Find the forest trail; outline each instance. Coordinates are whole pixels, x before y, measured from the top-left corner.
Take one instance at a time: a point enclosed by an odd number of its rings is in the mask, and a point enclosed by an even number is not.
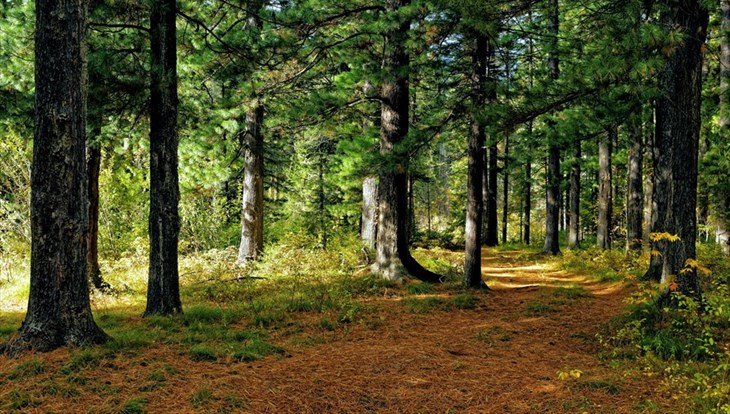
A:
[[[621,284],[598,284],[586,277],[549,269],[543,258],[524,259],[513,252],[496,252],[484,250],[483,272],[493,291],[482,296],[476,309],[416,314],[406,311],[393,300],[386,300],[380,313],[383,322],[375,330],[356,325],[343,337],[325,344],[293,350],[288,358],[259,361],[246,367],[203,373],[194,381],[210,382],[212,388],[236,389],[248,403],[246,411],[258,413],[357,413],[361,412],[408,413],[617,413],[642,412],[642,404],[648,400],[660,407],[669,404],[668,396],[657,394],[658,379],[635,372],[628,377],[622,369],[611,369],[595,355],[600,351],[594,338],[599,326],[622,311],[626,292]],[[573,299],[554,294],[555,290],[566,286],[575,287],[571,291],[584,293],[583,297]],[[561,371],[569,375],[581,371],[580,378],[559,379]]]
[[[387,294],[362,304],[371,308],[362,319],[330,332],[315,328],[322,316],[304,315],[291,329],[300,329],[299,340],[316,331],[320,341],[293,343],[291,332],[273,331],[270,336],[287,350],[287,355],[270,357],[246,363],[226,361],[191,361],[184,347],[160,342],[140,353],[123,354],[97,368],[85,370],[78,380],[87,384],[72,396],[55,394],[38,406],[25,406],[22,412],[119,412],[121,402],[142,397],[145,410],[139,412],[162,413],[234,412],[263,413],[590,413],[671,412],[671,396],[658,391],[660,379],[643,373],[632,361],[614,369],[597,357],[601,350],[594,336],[602,324],[621,312],[629,289],[622,283],[598,283],[587,277],[551,269],[543,256],[484,249],[483,272],[492,291],[476,295],[479,303],[472,309],[435,309],[421,312],[410,309],[404,302],[414,298]],[[69,358],[68,349],[43,355],[47,367],[62,367]],[[439,290],[435,294],[417,296],[423,300],[450,295]],[[160,372],[167,372],[164,382],[148,384]],[[15,362],[5,361],[2,371],[11,372]]]

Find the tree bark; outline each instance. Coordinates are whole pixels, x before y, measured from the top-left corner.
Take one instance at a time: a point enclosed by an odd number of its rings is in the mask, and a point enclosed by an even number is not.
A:
[[[377,205],[378,207],[377,196],[378,188],[377,177],[369,176],[363,180],[363,199],[361,221],[361,237],[366,246],[374,249],[375,245],[377,232]]]
[[[98,244],[99,232],[99,180],[101,161],[101,149],[99,143],[91,143],[87,149],[87,162],[89,207],[88,266],[89,278],[94,288],[102,291],[108,289],[109,285],[103,280],[100,269],[99,260]],[[97,138],[100,133],[100,125],[92,127],[92,131]]]
[[[492,136],[489,141],[488,155],[487,190],[487,203],[485,207],[486,215],[486,222],[485,245],[490,247],[498,245],[498,215],[497,204],[498,182],[498,141]],[[486,60],[487,64],[486,68],[487,74],[485,82],[489,83],[491,87],[488,89],[486,100],[490,103],[496,102],[497,98],[496,89],[497,78],[493,60],[496,52],[495,47],[491,42],[487,42],[487,56]]]
[[[679,292],[701,300],[701,292],[697,270],[688,260],[696,260],[696,246],[697,220],[696,216],[697,198],[698,144],[701,119],[700,109],[701,105],[702,66],[708,18],[708,11],[699,0],[688,0],[680,5],[670,2],[670,8],[662,18],[665,27],[682,30],[684,36],[681,42],[675,45],[668,57],[658,79],[661,92],[657,103],[656,138],[660,155],[656,169],[666,184],[667,208],[665,217],[659,217],[660,228],[665,232],[679,237],[678,241],[666,243],[663,256],[662,280],[667,282],[674,278]]]
[[[104,342],[108,337],[94,322],[90,307],[88,284],[88,182],[86,159],[86,32],[88,3],[81,0],[62,2],[38,0],[36,4],[35,59],[35,122],[31,184],[31,222],[32,234],[30,284],[30,293],[27,313],[18,333],[0,351],[13,355],[27,350],[48,351],[64,345],[83,346]]]
[[[263,250],[263,231],[264,187],[263,183],[264,175],[264,159],[262,126],[264,117],[264,106],[257,102],[246,114],[246,125],[242,140],[244,164],[244,178],[242,192],[242,215],[241,238],[237,260],[240,265],[252,260],[258,260]]]
[[[484,34],[476,34],[473,39],[472,54],[472,71],[471,75],[472,91],[472,108],[468,152],[467,203],[465,234],[465,250],[464,283],[466,287],[476,288],[482,286],[481,261],[481,234],[483,215],[482,195],[484,164],[484,149],[486,138],[484,125],[480,121],[474,112],[484,106],[486,99],[486,91],[487,40]]]
[[[573,162],[571,166],[570,177],[569,200],[569,217],[568,240],[568,246],[571,248],[577,247],[579,243],[580,219],[580,204],[581,182],[581,163],[582,153],[581,142],[579,139],[575,144],[573,158]]]
[[[523,241],[526,245],[530,245],[531,233],[531,220],[532,198],[532,161],[529,154],[532,152],[532,146],[528,144],[528,158],[525,164],[525,179],[523,185],[524,207],[524,220]],[[528,137],[532,137],[533,127],[532,121],[528,121]]]
[[[561,156],[560,139],[554,121],[549,121],[549,127],[552,131],[549,135],[548,151],[546,201],[546,237],[543,252],[549,254],[556,255],[560,253],[559,242],[559,206],[561,174],[560,169],[560,160]],[[560,73],[559,68],[558,42],[559,28],[559,11],[558,0],[548,0],[548,31],[551,36],[548,63],[549,78],[553,81],[557,81]]]
[[[503,168],[503,188],[502,211],[502,243],[507,244],[509,209],[509,174],[508,170],[509,164],[509,146],[510,144],[509,135],[505,135],[505,146]]]
[[[640,115],[631,115],[630,120],[628,166],[628,174],[627,221],[627,251],[635,251],[640,252],[642,248],[643,238],[643,206],[644,202],[643,185],[643,141]]]
[[[612,149],[613,137],[617,132],[616,127],[612,126],[607,130],[607,134],[601,136],[599,143],[599,180],[597,234],[597,247],[604,249],[611,249],[612,203]]]
[[[408,153],[402,142],[408,133],[409,123],[409,104],[408,71],[410,63],[405,44],[411,21],[405,20],[396,27],[385,32],[386,42],[383,63],[383,75],[381,87],[381,126],[380,149],[383,160],[379,173],[378,200],[378,227],[376,253],[376,261],[373,266],[373,271],[386,279],[399,281],[406,273],[427,282],[440,282],[441,276],[425,269],[411,256],[408,244],[408,199],[407,194],[408,178]],[[402,7],[409,4],[409,0],[388,0],[385,7],[389,14],[394,14]]]
[[[720,130],[724,137],[730,135],[730,0],[721,0],[721,45],[720,68]],[[717,214],[716,242],[720,243],[725,254],[730,254],[730,233],[728,223],[730,220],[730,196],[726,195],[719,206]]]
[[[149,276],[146,308],[144,315],[167,315],[182,312],[179,291],[178,256],[178,243],[180,224],[178,209],[179,204],[178,163],[177,155],[178,149],[177,115],[178,111],[176,45],[176,0],[155,0],[152,4],[150,23],[151,69],[150,139],[150,204],[149,227],[150,247]]]

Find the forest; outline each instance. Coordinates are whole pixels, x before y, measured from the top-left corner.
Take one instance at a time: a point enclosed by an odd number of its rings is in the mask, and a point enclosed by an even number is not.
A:
[[[168,413],[173,412],[330,413],[730,413],[730,0],[203,0],[0,0],[0,412]]]

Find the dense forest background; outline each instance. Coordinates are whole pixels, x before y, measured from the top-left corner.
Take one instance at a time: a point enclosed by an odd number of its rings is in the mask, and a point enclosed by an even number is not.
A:
[[[529,246],[545,255],[603,261],[607,256],[638,280],[654,284],[645,301],[655,307],[658,326],[691,315],[702,321],[688,328],[707,342],[684,341],[669,357],[728,358],[719,337],[707,332],[722,326],[697,314],[726,320],[728,276],[714,268],[730,251],[730,1],[627,0],[586,2],[575,0],[402,0],[333,2],[328,0],[78,1],[59,12],[50,1],[4,0],[0,2],[0,202],[0,300],[13,304],[29,293],[28,317],[4,350],[9,354],[108,341],[91,316],[89,290],[95,299],[146,293],[145,317],[182,313],[190,294],[200,262],[221,267],[234,280],[363,273],[390,281],[457,282],[466,289],[484,288],[482,246]],[[464,252],[457,262],[434,261],[425,251],[436,248]],[[66,131],[56,126],[70,119],[75,123]],[[38,325],[51,333],[36,335]]]

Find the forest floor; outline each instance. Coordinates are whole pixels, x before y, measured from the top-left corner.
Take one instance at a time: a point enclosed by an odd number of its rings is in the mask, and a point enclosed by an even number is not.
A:
[[[163,413],[209,412],[289,413],[603,413],[676,412],[672,395],[662,389],[660,376],[630,360],[618,361],[601,357],[603,351],[596,337],[605,323],[622,312],[633,285],[623,282],[598,282],[594,277],[557,270],[546,258],[520,251],[484,250],[483,273],[492,291],[473,294],[474,302],[468,306],[442,306],[455,293],[440,289],[417,295],[406,295],[404,287],[395,287],[384,294],[360,299],[367,312],[357,322],[331,327],[315,312],[302,312],[284,329],[271,330],[269,340],[280,350],[262,359],[194,358],[181,344],[162,340],[143,347],[106,353],[62,349],[46,354],[27,355],[16,359],[0,358],[0,411],[38,413],[56,412]],[[139,316],[129,316],[124,323],[139,323]]]

